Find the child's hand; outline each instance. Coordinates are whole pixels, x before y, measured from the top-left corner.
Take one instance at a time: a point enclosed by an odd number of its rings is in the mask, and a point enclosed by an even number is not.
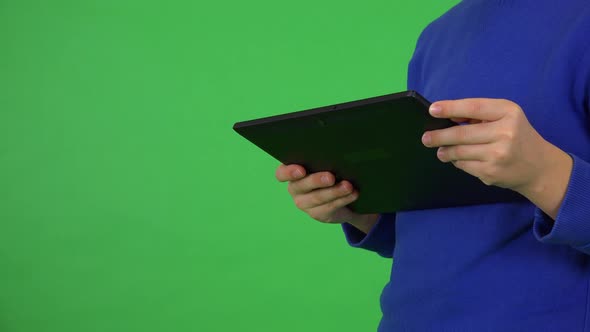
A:
[[[456,122],[469,122],[464,125],[426,132],[421,140],[426,147],[438,147],[437,156],[443,162],[451,162],[458,168],[478,178],[486,184],[507,188],[523,193],[528,189],[535,186],[537,181],[545,175],[546,171],[554,161],[547,157],[552,147],[530,124],[520,106],[513,102],[505,99],[472,98],[468,99],[438,101],[431,105],[430,112],[432,116],[440,118],[449,118]]]
[[[281,182],[289,181],[288,188],[288,192],[292,197],[296,206],[315,220],[325,223],[342,223],[347,222],[364,232],[367,233],[378,218],[378,214],[357,214],[345,206],[355,201],[358,197],[358,191],[355,190],[350,182],[343,180],[334,186],[335,178],[330,172],[319,172],[306,175],[304,167],[295,164],[287,165],[281,164],[276,171],[276,179]],[[299,174],[294,174],[295,171],[299,171]]]

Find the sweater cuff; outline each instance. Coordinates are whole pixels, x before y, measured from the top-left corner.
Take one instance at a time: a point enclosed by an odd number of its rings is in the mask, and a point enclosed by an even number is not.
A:
[[[573,158],[573,166],[572,171],[565,195],[557,214],[555,221],[553,222],[552,218],[539,208],[535,208],[533,231],[536,238],[543,243],[566,244],[578,248],[584,247],[590,244],[590,192],[588,188],[590,184],[590,163],[582,159],[571,153],[567,153]]]
[[[347,241],[349,245],[356,248],[360,248],[376,252],[385,257],[392,257],[395,240],[395,213],[381,213],[375,225],[371,229],[368,234],[366,234],[350,224],[346,223],[341,224]]]

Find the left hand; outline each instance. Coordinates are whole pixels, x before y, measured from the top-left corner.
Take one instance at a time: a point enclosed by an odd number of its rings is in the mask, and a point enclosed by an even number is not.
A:
[[[430,110],[431,115],[438,118],[449,118],[456,122],[469,122],[465,125],[460,125],[438,130],[426,131],[422,138],[423,144],[428,147],[438,147],[437,156],[443,162],[452,162],[454,166],[478,178],[487,185],[493,185],[514,190],[520,192],[533,185],[542,175],[548,162],[548,156],[546,152],[550,150],[551,143],[547,142],[530,124],[520,106],[514,102],[503,99],[472,98],[468,99],[438,101],[432,104]],[[440,112],[433,111],[436,105],[440,107]]]

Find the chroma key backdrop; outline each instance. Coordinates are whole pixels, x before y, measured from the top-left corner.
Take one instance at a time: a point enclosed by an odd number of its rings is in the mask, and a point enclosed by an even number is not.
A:
[[[379,296],[388,279],[391,260],[348,246],[339,225],[320,224],[295,207],[285,184],[274,179],[278,162],[231,130],[235,122],[406,90],[406,68],[420,32],[427,24],[459,1],[442,0],[294,1],[82,0],[28,1],[0,0],[0,330],[4,332],[229,331],[280,332],[297,331],[375,331],[380,318]]]

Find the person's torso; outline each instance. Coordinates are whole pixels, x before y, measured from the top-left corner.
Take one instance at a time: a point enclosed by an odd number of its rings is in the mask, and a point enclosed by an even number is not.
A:
[[[381,297],[383,316],[379,331],[556,331],[583,331],[585,327],[590,269],[588,256],[568,246],[542,244],[536,239],[532,231],[534,206],[529,202],[520,202],[401,212],[396,213],[396,238],[391,279]],[[459,4],[428,26],[419,41],[408,70],[408,89],[415,90],[431,101],[480,97],[510,99],[521,106],[534,128],[550,143],[590,161],[590,137],[587,92],[575,91],[573,81],[590,79],[584,75],[589,68],[578,68],[584,49],[590,54],[590,40],[580,43],[585,32],[590,33],[590,11],[585,1],[469,0]]]

